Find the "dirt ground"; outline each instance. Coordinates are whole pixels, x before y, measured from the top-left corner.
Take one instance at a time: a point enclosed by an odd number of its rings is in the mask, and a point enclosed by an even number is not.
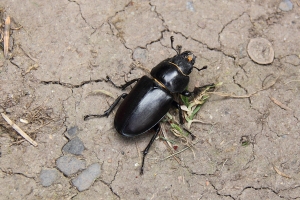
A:
[[[0,160],[0,199],[279,199],[300,199],[300,108],[300,0],[271,0],[177,1],[142,0],[138,1],[121,0],[105,1],[62,0],[42,1],[2,0],[0,4],[2,31],[5,16],[11,16],[11,26],[8,59],[4,58],[2,44],[0,55],[0,112],[4,113],[38,143],[37,148],[24,140],[0,117],[0,141],[1,145]],[[201,109],[196,118],[209,123],[193,123],[191,130],[197,137],[195,146],[177,155],[177,159],[164,159],[171,154],[164,140],[156,140],[147,156],[144,176],[139,175],[141,153],[152,136],[151,132],[136,138],[128,139],[121,137],[113,127],[113,114],[107,118],[83,120],[83,116],[90,114],[102,114],[115,99],[96,92],[100,90],[109,91],[115,98],[123,92],[105,81],[108,74],[117,85],[146,74],[146,70],[132,66],[133,61],[139,61],[144,68],[150,70],[162,60],[175,55],[170,46],[170,36],[174,36],[176,45],[181,44],[184,50],[192,50],[197,57],[196,67],[208,66],[207,70],[200,72],[193,70],[189,88],[210,83],[223,83],[216,92],[231,94],[229,98],[214,93]],[[85,168],[97,162],[100,166],[100,175],[94,177],[90,185],[80,191],[73,181],[84,169],[78,171],[69,176],[63,174],[57,165],[57,159],[67,154],[61,149],[75,136],[84,146],[84,151],[74,156],[78,161],[85,161]],[[253,38],[266,38],[271,44],[275,54],[270,64],[261,64],[249,56],[248,43]],[[42,174],[52,170],[55,174],[47,185]],[[179,150],[185,148],[181,142],[177,141]],[[170,129],[166,123],[165,130]]]

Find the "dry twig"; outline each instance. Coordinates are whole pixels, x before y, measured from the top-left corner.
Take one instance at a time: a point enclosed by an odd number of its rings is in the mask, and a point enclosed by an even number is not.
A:
[[[3,113],[1,113],[2,116],[9,125],[15,130],[24,138],[34,146],[35,146],[39,145],[32,139],[20,128],[12,121],[11,121],[9,117]]]

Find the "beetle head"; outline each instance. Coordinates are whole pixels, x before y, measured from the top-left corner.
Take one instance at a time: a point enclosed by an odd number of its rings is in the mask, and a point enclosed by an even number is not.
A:
[[[191,70],[195,67],[193,66],[195,63],[196,57],[193,53],[189,51],[185,51],[173,57],[170,61],[171,62],[177,65],[180,70],[181,70],[183,74],[188,75],[193,71]]]
[[[200,69],[196,67],[192,66],[195,64],[196,56],[190,51],[186,51],[182,53],[181,52],[182,46],[177,46],[176,50],[173,45],[174,41],[174,37],[172,36],[170,37],[171,41],[171,47],[176,51],[177,55],[170,59],[170,63],[171,62],[177,65],[178,67],[184,75],[189,75],[192,71],[193,68],[198,69],[196,70],[200,71],[207,68],[207,66],[205,66]]]

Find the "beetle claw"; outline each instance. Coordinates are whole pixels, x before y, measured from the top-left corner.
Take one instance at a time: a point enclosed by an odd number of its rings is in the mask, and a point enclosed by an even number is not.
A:
[[[104,117],[108,117],[110,113],[109,109],[108,111],[107,109],[102,116]]]
[[[102,115],[88,115],[84,116],[84,121],[88,120],[92,118],[99,118],[104,116]]]

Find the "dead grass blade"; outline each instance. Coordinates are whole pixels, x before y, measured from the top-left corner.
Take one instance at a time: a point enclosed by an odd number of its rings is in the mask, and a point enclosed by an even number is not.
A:
[[[282,172],[275,166],[273,166],[273,167],[277,174],[278,174],[283,177],[291,179],[292,177]]]
[[[192,144],[181,150],[170,155],[163,159],[161,160],[163,161],[169,159],[169,158],[181,153],[188,149],[193,147],[195,145],[200,142],[200,140]]]
[[[39,66],[36,62],[35,64],[34,64],[29,67],[28,68],[25,72],[26,75],[28,73],[32,70],[37,70]]]
[[[164,139],[165,137],[165,142],[167,145],[169,149],[172,153],[173,156],[172,156],[180,165],[180,161],[179,158],[177,158],[174,154],[174,150],[172,145],[169,141],[167,137],[167,136],[164,124],[161,124],[161,131],[162,129],[161,134],[162,132]]]
[[[213,94],[224,97],[239,98],[249,98],[255,95],[260,92],[268,89],[275,85],[277,81],[280,76],[278,76],[273,83],[268,86],[254,92],[248,95],[242,95],[240,96],[227,93],[219,92],[208,92],[206,93]]]
[[[280,107],[281,108],[285,110],[293,110],[276,99],[272,97],[269,96],[269,97],[273,102],[274,103]]]
[[[104,95],[112,97],[114,99],[116,99],[116,97],[111,93],[105,90],[93,90],[95,91],[91,91],[87,96],[97,95],[101,94],[105,94]]]
[[[8,15],[5,20],[4,33],[4,42],[3,40],[4,46],[4,57],[7,58],[8,58],[8,52],[9,44],[9,40],[10,24],[10,18]]]

